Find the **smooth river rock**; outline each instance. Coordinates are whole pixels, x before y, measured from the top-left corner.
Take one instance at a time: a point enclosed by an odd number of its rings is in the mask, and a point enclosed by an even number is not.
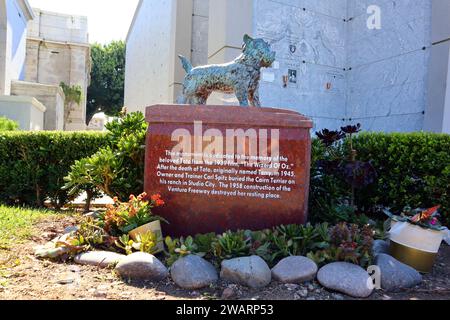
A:
[[[317,275],[317,279],[321,285],[328,289],[340,292],[356,298],[366,298],[370,296],[374,289],[373,282],[366,270],[362,269],[361,267],[354,264],[342,262],[335,262],[337,263],[332,263],[325,266],[320,269]]]
[[[105,251],[89,251],[91,252],[82,253],[76,256],[74,262],[81,265],[86,265],[95,266],[103,268],[113,267],[127,256],[116,253]]]
[[[272,270],[272,277],[273,279],[282,283],[293,284],[298,284],[309,281],[314,279],[317,273],[318,268],[315,262],[308,258],[300,256],[291,256],[293,257],[288,257],[280,261]]]
[[[115,269],[118,274],[123,278],[134,280],[147,280],[157,282],[167,278],[169,273],[167,268],[154,256],[150,254],[139,252],[130,255],[121,260],[118,264]]]
[[[388,241],[380,240],[375,240],[373,244],[372,251],[374,257],[378,256],[380,254],[389,254],[390,250],[390,245]]]
[[[238,258],[234,259],[222,261],[220,277],[224,280],[234,283],[239,284],[253,288],[263,288],[270,284],[271,280],[271,271],[266,262],[260,256],[253,256],[249,257]]]
[[[411,288],[421,283],[422,281],[422,277],[420,273],[411,267],[397,260],[391,256],[386,254],[379,254],[376,258],[376,265],[380,268],[381,276],[381,287],[386,291],[396,291],[407,288]]]
[[[200,257],[195,255],[190,255],[179,259],[171,266],[171,276],[174,281],[180,288],[192,290],[204,288],[218,281],[218,273],[212,264]]]

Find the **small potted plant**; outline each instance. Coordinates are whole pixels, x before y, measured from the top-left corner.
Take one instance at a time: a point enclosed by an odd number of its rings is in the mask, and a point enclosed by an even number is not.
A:
[[[390,241],[390,252],[393,257],[423,273],[429,273],[432,269],[438,252],[445,235],[444,230],[446,229],[440,224],[438,211],[441,206],[437,206],[426,210],[405,208],[399,217],[393,214],[388,210],[384,210],[385,214],[391,218]]]
[[[159,194],[148,197],[146,193],[144,193],[138,196],[131,195],[128,202],[120,202],[118,198],[114,198],[114,204],[107,207],[107,210],[103,217],[104,223],[104,229],[110,234],[119,236],[122,235],[127,234],[135,241],[137,241],[139,237],[147,234],[150,232],[154,233],[158,239],[161,239],[161,243],[158,244],[158,249],[163,249],[161,221],[167,222],[165,219],[152,213],[152,208],[163,206],[164,202]]]

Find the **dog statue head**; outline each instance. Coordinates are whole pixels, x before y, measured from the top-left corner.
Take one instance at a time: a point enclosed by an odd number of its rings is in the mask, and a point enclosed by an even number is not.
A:
[[[243,52],[245,56],[249,57],[259,63],[261,67],[271,67],[276,57],[276,53],[271,50],[269,43],[262,39],[254,39],[250,37],[247,33],[244,38]]]

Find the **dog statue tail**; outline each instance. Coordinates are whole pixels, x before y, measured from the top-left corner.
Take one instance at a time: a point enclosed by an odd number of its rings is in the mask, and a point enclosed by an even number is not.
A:
[[[183,67],[186,72],[189,73],[193,68],[193,67],[190,61],[185,57],[181,55],[179,55],[179,57],[181,61]]]

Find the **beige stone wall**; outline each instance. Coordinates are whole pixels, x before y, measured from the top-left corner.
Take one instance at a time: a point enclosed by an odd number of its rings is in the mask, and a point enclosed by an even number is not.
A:
[[[25,81],[57,86],[62,82],[68,85],[77,85],[81,86],[83,93],[83,100],[81,104],[73,107],[70,111],[68,120],[65,124],[65,130],[71,131],[86,130],[86,97],[90,79],[90,46],[88,42],[87,23],[87,19],[84,17],[65,15],[43,11],[35,8],[36,19],[29,24],[29,30],[27,42],[27,49]]]
[[[46,110],[44,118],[44,130],[52,131],[57,130],[64,130],[64,99],[65,99],[63,90],[58,86],[41,84],[37,83],[17,81],[13,81],[11,87],[11,95],[18,96],[27,96],[34,97],[46,107]]]
[[[61,42],[82,43],[89,43],[88,28],[88,22],[85,16],[69,15],[46,11],[34,8],[35,17],[28,25],[28,37],[37,38],[44,38],[48,40]]]

